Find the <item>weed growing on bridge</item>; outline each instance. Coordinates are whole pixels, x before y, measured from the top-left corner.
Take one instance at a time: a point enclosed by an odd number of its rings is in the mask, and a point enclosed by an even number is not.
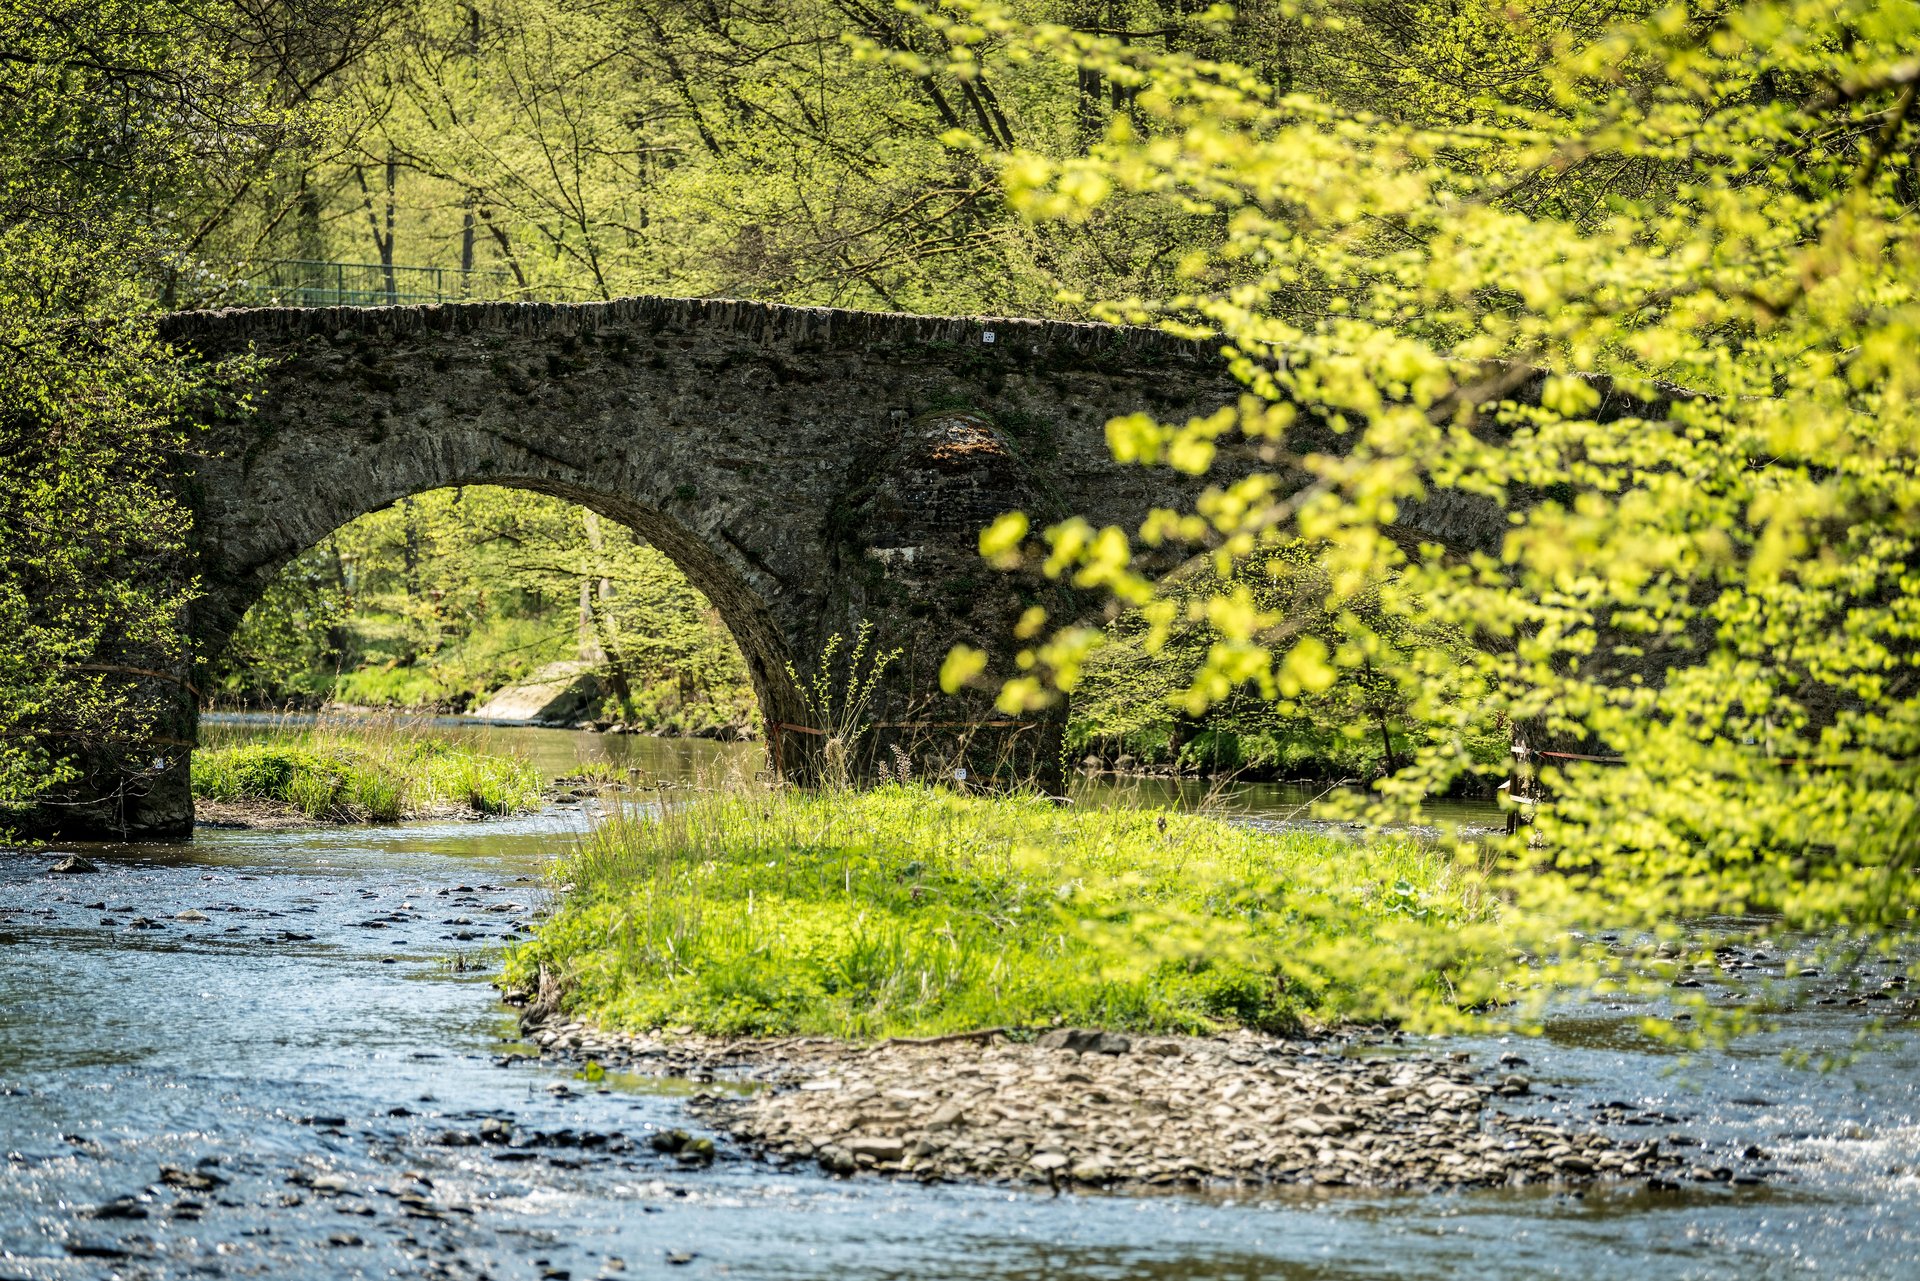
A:
[[[1145,1030],[1197,1030],[1238,1025],[1283,1032],[1323,1023],[1388,1019],[1435,1025],[1500,994],[1509,944],[1476,870],[1417,840],[1389,839],[1366,844],[1162,810],[1061,808],[1043,798],[987,799],[897,785],[869,792],[711,792],[660,814],[634,809],[599,826],[556,873],[568,885],[555,916],[507,959],[507,982],[534,989],[543,970],[560,979],[572,1014],[631,1029],[683,1024],[719,1034],[803,1033],[868,1036],[1066,1022]]]
[[[826,641],[814,670],[804,679],[789,663],[786,673],[800,693],[812,725],[798,731],[819,740],[819,778],[825,785],[842,790],[852,787],[855,772],[854,753],[859,740],[871,727],[870,707],[883,675],[904,654],[900,648],[882,651],[872,644],[873,624],[862,621],[842,671],[835,663],[845,642],[837,631]]]

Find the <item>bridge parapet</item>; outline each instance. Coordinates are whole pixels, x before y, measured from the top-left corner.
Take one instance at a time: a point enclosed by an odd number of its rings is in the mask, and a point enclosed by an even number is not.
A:
[[[1091,363],[1115,366],[1183,364],[1220,372],[1216,348],[1150,328],[1040,319],[928,316],[733,300],[646,296],[591,303],[492,301],[365,307],[266,307],[171,313],[161,320],[162,335],[179,343],[256,341],[277,342],[308,336],[391,339],[409,336],[492,334],[571,337],[628,332],[733,337],[752,344],[857,351],[905,346],[991,349],[982,353],[1012,366],[1050,357],[1075,368]]]

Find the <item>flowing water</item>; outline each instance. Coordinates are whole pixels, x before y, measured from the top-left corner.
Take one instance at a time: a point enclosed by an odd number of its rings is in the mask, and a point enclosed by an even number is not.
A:
[[[190,846],[89,847],[99,874],[54,876],[48,852],[0,853],[0,1278],[237,1277],[1229,1278],[1488,1277],[1920,1277],[1920,1039],[1904,1032],[1859,1065],[1824,1075],[1782,1066],[1781,1049],[1836,1049],[1859,1030],[1858,1009],[1814,1006],[1768,1037],[1687,1063],[1637,1037],[1633,1010],[1592,1007],[1560,1017],[1537,1042],[1459,1042],[1479,1055],[1524,1054],[1542,1112],[1656,1126],[1631,1132],[1698,1139],[1703,1165],[1757,1145],[1773,1172],[1761,1185],[1685,1184],[1680,1192],[1504,1190],[1446,1194],[1060,1196],[986,1188],[833,1179],[727,1156],[708,1170],[685,1171],[646,1147],[651,1130],[689,1124],[682,1101],[697,1083],[648,1079],[571,1080],[565,1067],[517,1058],[514,1019],[487,983],[489,961],[543,899],[541,871],[590,817],[578,808],[499,822],[291,832],[203,831]],[[724,764],[734,749],[544,731],[499,731],[553,773],[601,752],[660,774]],[[1238,798],[1243,811],[1289,819],[1302,798],[1254,790]],[[515,1125],[513,1145],[454,1146],[492,1120]]]

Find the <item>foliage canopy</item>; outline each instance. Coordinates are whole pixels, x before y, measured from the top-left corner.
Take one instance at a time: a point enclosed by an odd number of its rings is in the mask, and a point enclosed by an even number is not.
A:
[[[1214,217],[1219,237],[1182,260],[1178,292],[1099,298],[1099,312],[1218,341],[1248,390],[1240,405],[1200,422],[1114,421],[1108,437],[1118,458],[1204,474],[1224,448],[1257,448],[1269,467],[1129,532],[1056,524],[1033,551],[1017,521],[983,537],[983,549],[1110,592],[1166,629],[1181,605],[1131,568],[1138,548],[1166,544],[1257,567],[1299,538],[1322,549],[1343,634],[1332,648],[1242,594],[1218,593],[1199,605],[1223,635],[1191,684],[1200,700],[1250,685],[1270,698],[1316,687],[1363,661],[1392,672],[1425,717],[1455,723],[1378,790],[1405,811],[1461,773],[1492,768],[1468,751],[1466,708],[1499,714],[1551,795],[1509,853],[1562,872],[1539,892],[1589,891],[1616,916],[1769,912],[1789,926],[1895,927],[1911,921],[1920,830],[1920,475],[1915,144],[1920,6],[1904,3],[1694,5],[1623,14],[1604,30],[1552,29],[1553,6],[1528,7],[1507,27],[1423,9],[1449,40],[1525,69],[1472,87],[1403,70],[1408,104],[1391,116],[1273,87],[1234,64],[1154,50],[961,2],[922,12],[954,41],[1087,67],[1139,91],[1088,155],[1061,160],[1027,148],[999,153],[1012,203],[1034,221],[1074,225],[1115,207]],[[1028,650],[1002,702],[1025,708],[1073,688],[1096,634],[1067,628]],[[1389,615],[1470,639],[1468,650],[1396,646],[1377,621],[1341,605],[1369,592]],[[1407,536],[1404,516],[1453,511],[1466,534],[1444,545]]]
[[[207,39],[207,11],[195,5],[57,3],[0,7],[7,48],[0,67],[0,364],[0,649],[0,809],[14,808],[95,768],[105,792],[140,789],[155,766],[118,756],[129,746],[156,743],[156,728],[181,701],[179,619],[195,588],[171,569],[188,529],[168,481],[169,459],[193,444],[178,422],[231,385],[240,368],[191,368],[153,335],[153,273],[172,247],[172,203],[220,167],[251,154],[282,129],[282,117],[252,91],[245,69]],[[161,735],[162,769],[182,745]]]

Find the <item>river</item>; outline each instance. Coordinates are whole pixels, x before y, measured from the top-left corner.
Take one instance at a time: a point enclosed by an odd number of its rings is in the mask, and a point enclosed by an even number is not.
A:
[[[623,1078],[587,1085],[559,1066],[521,1059],[514,1018],[488,985],[490,959],[543,899],[542,869],[591,818],[581,807],[508,820],[288,832],[204,830],[190,846],[90,846],[99,874],[54,877],[46,850],[0,856],[0,1278],[415,1277],[1047,1278],[1672,1277],[1920,1277],[1920,1037],[1903,1032],[1856,1065],[1824,1074],[1784,1066],[1779,1052],[1841,1047],[1861,1026],[1858,1009],[1813,1005],[1767,1036],[1689,1061],[1639,1038],[1632,1008],[1590,1006],[1564,1013],[1540,1040],[1460,1040],[1449,1048],[1525,1055],[1543,1113],[1654,1125],[1637,1132],[1698,1140],[1704,1159],[1758,1145],[1774,1171],[1762,1185],[1684,1184],[1680,1192],[1508,1190],[1442,1194],[1066,1196],[780,1172],[730,1152],[711,1169],[687,1171],[647,1149],[652,1130],[686,1125],[687,1081]],[[500,731],[553,773],[602,753],[665,775],[725,764],[731,748],[547,731]],[[448,1146],[442,1139],[494,1119],[514,1122],[518,1147]],[[1244,791],[1237,803],[1255,815],[1296,819],[1297,796]]]

